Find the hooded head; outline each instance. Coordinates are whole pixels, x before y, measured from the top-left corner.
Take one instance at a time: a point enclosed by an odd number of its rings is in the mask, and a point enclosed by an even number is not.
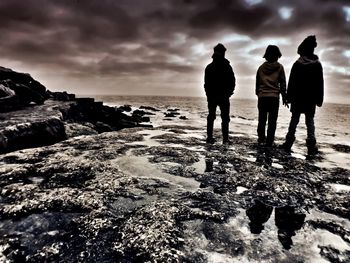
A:
[[[223,56],[225,55],[226,49],[223,44],[220,43],[218,44],[213,48],[214,50],[214,54],[217,54]]]
[[[276,45],[269,45],[266,49],[265,53],[263,57],[264,58],[269,62],[274,62],[278,60],[282,55],[279,49]]]
[[[316,38],[316,36],[315,35],[311,35],[309,36],[303,40],[303,41],[298,47],[297,53],[301,56],[309,56],[314,54],[314,50],[317,45]]]

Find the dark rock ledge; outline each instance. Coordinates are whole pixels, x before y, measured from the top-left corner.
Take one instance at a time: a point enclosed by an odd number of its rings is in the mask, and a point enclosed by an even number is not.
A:
[[[19,73],[0,66],[0,153],[10,152],[16,150],[53,144],[71,137],[120,130],[124,128],[151,126],[150,125],[140,124],[151,120],[147,117],[145,117],[138,111],[130,116],[124,114],[122,109],[103,105],[103,102],[97,102],[92,98],[76,98],[75,94],[70,94],[66,92],[52,92],[48,90],[39,82],[33,79],[29,74]]]

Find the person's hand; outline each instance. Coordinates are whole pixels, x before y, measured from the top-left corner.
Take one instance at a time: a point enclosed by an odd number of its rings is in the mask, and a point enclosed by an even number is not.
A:
[[[289,105],[287,99],[284,97],[286,96],[282,97],[283,105],[287,107],[288,109],[289,107]]]

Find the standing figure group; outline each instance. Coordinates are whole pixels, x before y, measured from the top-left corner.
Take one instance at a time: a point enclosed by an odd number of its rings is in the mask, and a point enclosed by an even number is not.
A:
[[[301,114],[305,114],[305,121],[307,129],[307,136],[306,143],[309,155],[315,155],[318,151],[316,144],[314,118],[316,106],[321,107],[323,103],[324,86],[322,66],[318,59],[318,56],[314,54],[314,50],[317,45],[316,36],[308,36],[299,46],[297,52],[300,56],[291,69],[287,90],[286,87],[286,80],[283,66],[277,61],[282,55],[278,47],[274,45],[269,45],[263,57],[267,60],[258,68],[256,76],[256,87],[255,92],[258,98],[259,121],[257,131],[259,145],[273,146],[277,122],[279,106],[279,97],[282,96],[283,104],[287,106],[291,105],[290,109],[292,114],[286,138],[282,148],[289,153],[295,140],[295,133]],[[221,111],[223,139],[223,143],[230,143],[228,134],[229,132],[229,112],[230,104],[229,99],[235,88],[235,77],[229,62],[225,57],[226,49],[221,43],[214,47],[213,62],[208,65],[205,70],[205,82],[204,86],[207,97],[209,114],[207,120],[207,143],[214,143],[213,132],[214,121],[216,116],[216,109],[218,105]],[[268,122],[267,133],[266,132],[266,122]]]

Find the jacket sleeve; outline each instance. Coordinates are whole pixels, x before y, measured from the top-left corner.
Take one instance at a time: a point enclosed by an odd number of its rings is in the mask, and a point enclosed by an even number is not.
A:
[[[230,95],[232,95],[235,89],[236,83],[235,75],[234,74],[233,70],[231,66],[229,66],[230,83]]]
[[[295,99],[295,94],[296,88],[297,82],[296,84],[297,78],[297,65],[298,64],[294,63],[291,70],[288,83],[287,92],[287,97],[286,95],[287,102],[292,103]]]
[[[204,79],[204,87],[206,95],[208,95],[209,88],[209,84],[210,80],[208,79],[210,78],[209,74],[210,76],[209,72],[208,67],[205,68]]]
[[[324,87],[323,70],[322,66],[320,63],[319,69],[317,73],[317,87],[316,102],[317,106],[321,107],[323,103],[324,95]]]
[[[259,70],[258,68],[256,75],[256,82],[255,89],[255,93],[257,96],[259,92],[260,82],[260,77]]]
[[[285,75],[284,68],[282,65],[281,68],[278,81],[279,83],[280,93],[281,93],[283,98],[285,97],[286,91],[286,80]]]

